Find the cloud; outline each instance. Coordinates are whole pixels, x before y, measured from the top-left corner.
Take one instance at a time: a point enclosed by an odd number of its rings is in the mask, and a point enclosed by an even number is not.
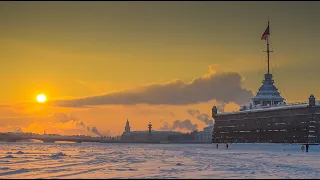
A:
[[[54,113],[52,116],[53,118],[57,120],[57,122],[65,123],[71,120],[71,118],[70,118],[64,113]]]
[[[208,114],[202,113],[202,115],[198,109],[188,109],[187,111],[191,116],[195,117],[199,120],[205,123],[206,125],[211,126],[213,125],[213,121]]]
[[[192,122],[188,119],[187,119],[183,121],[177,120],[174,121],[172,126],[171,129],[174,130],[178,128],[179,129],[184,129],[193,131],[198,129],[198,125],[196,124],[192,124]]]
[[[21,127],[17,127],[16,130],[16,132],[23,132],[23,129]]]
[[[161,105],[180,105],[195,104],[212,100],[215,100],[223,102],[235,102],[239,104],[247,103],[253,95],[251,91],[243,88],[242,85],[242,78],[238,73],[232,72],[216,72],[213,65],[209,66],[210,71],[203,76],[196,78],[190,82],[185,83],[180,80],[176,80],[165,83],[153,83],[135,88],[107,94],[88,97],[66,100],[57,100],[52,102],[54,105],[66,107],[77,107],[101,105],[131,105],[138,104]]]
[[[224,112],[229,112],[238,111],[240,108],[241,107],[237,104],[233,102],[229,103],[224,106]]]
[[[13,132],[24,132],[22,128],[20,127],[13,127]]]
[[[217,102],[216,106],[219,113],[221,113],[225,112],[225,106],[229,103],[223,102]]]
[[[192,122],[188,119],[182,121],[180,120],[175,120],[172,125],[171,127],[168,122],[164,122],[163,127],[160,127],[160,130],[170,130],[183,129],[193,131],[198,129],[198,125],[196,124],[192,124]],[[162,120],[161,121],[162,123]]]
[[[166,131],[171,130],[169,125],[168,122],[164,122],[163,126],[159,128],[161,129],[159,130],[163,130]]]
[[[210,117],[209,115],[205,114],[199,114],[201,115],[197,116],[197,119],[202,121],[205,122],[206,125],[211,126],[213,125],[213,121]]]
[[[88,127],[91,128],[90,131],[100,136],[102,136],[102,135],[98,130],[96,127]]]
[[[70,115],[69,117],[67,114],[63,113],[55,113],[51,116],[58,122],[63,123],[71,122],[70,121],[77,125],[77,126],[82,127],[82,128],[99,136],[103,136],[102,135],[96,127],[89,126],[87,125],[82,121]]]
[[[200,111],[196,109],[197,110],[194,110],[190,109],[186,111],[192,116],[196,116],[200,114]]]

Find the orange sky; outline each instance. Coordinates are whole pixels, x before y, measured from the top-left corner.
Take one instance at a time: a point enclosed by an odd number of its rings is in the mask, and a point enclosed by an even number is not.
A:
[[[299,101],[306,101],[310,94],[320,97],[318,78],[320,62],[315,54],[320,46],[319,25],[318,21],[320,2],[150,2],[0,2],[0,47],[1,59],[0,70],[2,75],[0,79],[2,83],[0,97],[0,131],[15,131],[19,129],[26,131],[68,134],[83,134],[94,135],[83,126],[93,130],[95,126],[100,133],[118,135],[124,130],[125,120],[129,119],[133,130],[146,130],[148,122],[152,122],[154,129],[160,129],[166,121],[170,125],[176,120],[189,120],[201,129],[207,125],[196,116],[190,114],[188,110],[198,110],[200,115],[210,115],[212,105],[218,105],[228,111],[234,110],[259,88],[266,69],[266,57],[262,52],[265,48],[265,42],[260,39],[270,16],[271,48],[274,52],[271,56],[271,71],[274,75],[275,83],[288,102]],[[44,104],[34,103],[38,93],[46,94],[49,102]]]

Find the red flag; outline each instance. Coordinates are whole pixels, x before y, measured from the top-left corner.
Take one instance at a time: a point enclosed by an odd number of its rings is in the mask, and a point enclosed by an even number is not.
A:
[[[269,35],[270,35],[269,28],[269,24],[267,28],[268,29],[266,29],[261,38],[261,40],[266,40],[268,34]]]

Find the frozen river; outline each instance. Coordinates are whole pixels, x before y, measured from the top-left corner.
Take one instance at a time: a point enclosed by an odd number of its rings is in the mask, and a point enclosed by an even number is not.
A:
[[[88,143],[75,144],[59,143],[52,144],[42,143],[5,143],[3,141],[0,145],[0,178],[109,178],[207,178],[211,179],[218,178],[314,178],[320,179],[320,145],[310,146],[309,153],[301,152],[300,145],[262,144],[231,144],[227,151],[222,143],[217,151],[215,144],[135,144],[110,144]]]

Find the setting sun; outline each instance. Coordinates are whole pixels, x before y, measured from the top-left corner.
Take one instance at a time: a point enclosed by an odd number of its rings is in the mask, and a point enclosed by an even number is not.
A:
[[[47,99],[45,95],[43,94],[39,94],[36,99],[37,99],[38,102],[41,103],[45,102]]]

